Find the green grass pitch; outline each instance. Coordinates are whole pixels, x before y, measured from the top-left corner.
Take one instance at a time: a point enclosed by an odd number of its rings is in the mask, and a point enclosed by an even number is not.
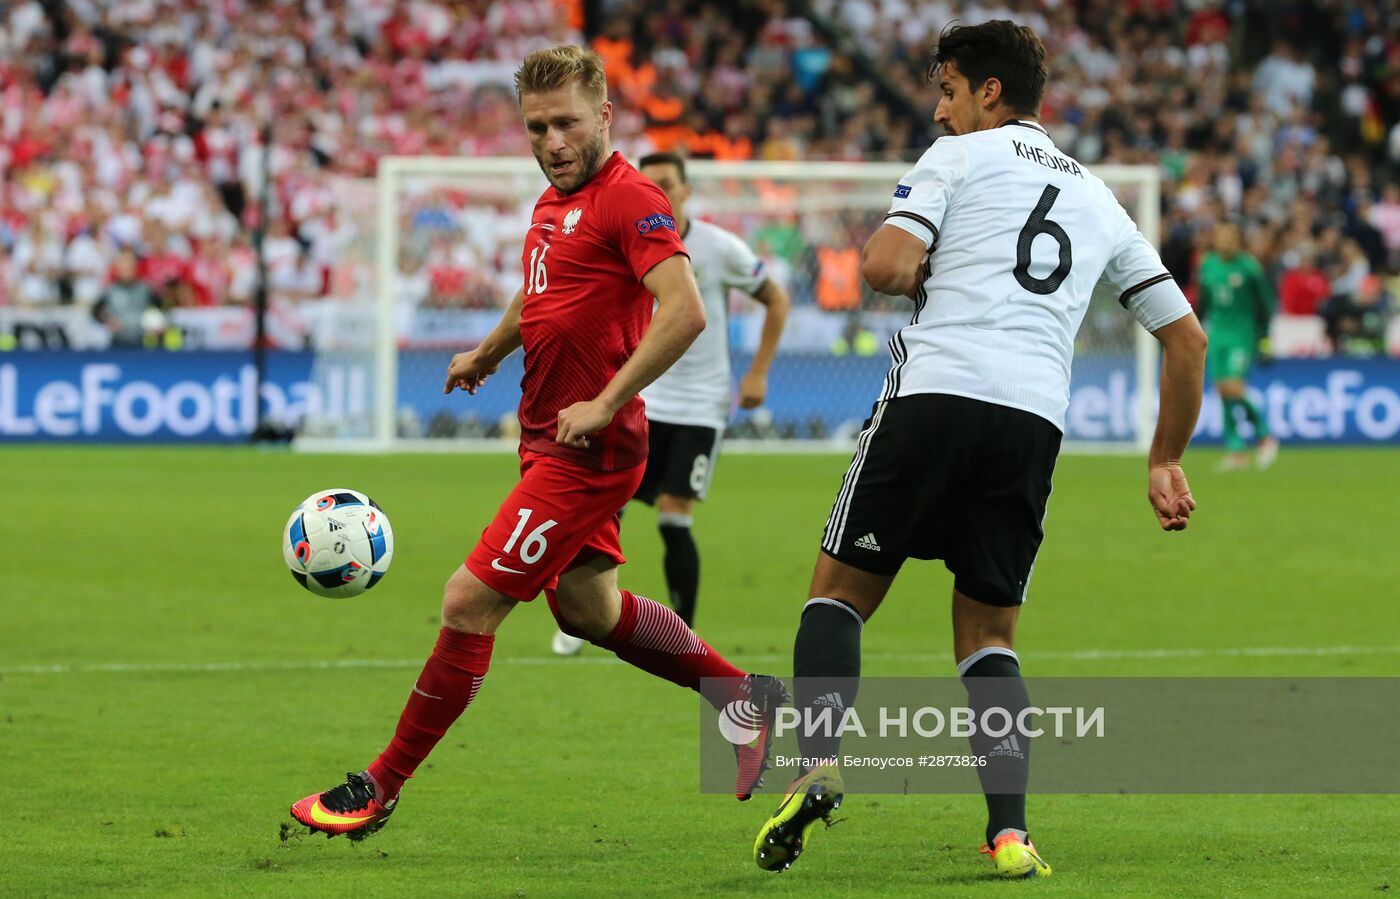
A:
[[[1389,845],[1400,816],[1397,796],[1032,796],[1032,834],[1057,873],[1043,883],[1000,883],[976,852],[984,820],[980,796],[852,796],[840,828],[817,835],[801,863],[782,876],[759,872],[749,857],[754,833],[775,803],[770,795],[746,804],[696,791],[697,707],[692,695],[586,650],[581,660],[555,660],[547,650],[553,623],[542,601],[516,609],[501,631],[492,670],[477,701],[410,784],[391,826],[368,842],[278,839],[289,802],[361,768],[382,748],[436,630],[441,583],[464,556],[516,476],[510,456],[311,457],[263,450],[52,448],[0,449],[5,485],[0,531],[0,757],[6,801],[0,896],[661,896],[1052,895],[1085,896],[1366,896],[1400,889],[1400,865]],[[1400,661],[1400,604],[1395,603],[1395,451],[1286,451],[1274,472],[1217,475],[1212,452],[1192,453],[1187,466],[1200,506],[1186,534],[1160,534],[1144,498],[1143,462],[1127,458],[1062,458],[1019,647],[1029,675],[1397,675]],[[847,460],[832,456],[729,456],[720,461],[713,496],[696,517],[704,563],[699,632],[742,666],[789,674],[791,642],[822,526]],[[327,601],[300,590],[282,568],[278,531],[295,501],[327,485],[361,488],[385,506],[397,531],[396,559],[386,581],[360,601]],[[910,565],[864,636],[868,675],[951,674],[947,571],[932,563]],[[642,594],[664,595],[652,512],[635,506],[625,523],[623,582]],[[387,659],[385,667],[315,668],[315,662]],[[1395,746],[1379,748],[1376,764],[1396,764]]]

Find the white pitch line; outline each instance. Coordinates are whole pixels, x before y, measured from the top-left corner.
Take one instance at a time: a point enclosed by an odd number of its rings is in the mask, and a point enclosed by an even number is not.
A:
[[[1286,657],[1293,656],[1316,657],[1358,655],[1379,655],[1400,654],[1400,646],[1376,646],[1370,647],[1336,646],[1332,647],[1255,647],[1200,649],[1117,650],[1092,650],[1068,652],[1059,651],[1031,652],[1028,657],[1055,660],[1100,660],[1214,657]]]
[[[0,667],[0,675],[28,675],[106,673],[198,673],[376,669],[396,670],[421,668],[425,660],[420,659],[364,659],[190,663],[86,663],[12,666]],[[1045,651],[1025,652],[1028,661],[1092,661],[1253,657],[1318,657],[1400,654],[1400,646],[1334,646],[1330,647],[1260,647]],[[494,660],[494,666],[528,666],[597,664],[621,664],[613,655],[590,655],[577,658],[540,657],[506,657]],[[871,653],[864,656],[864,660],[897,661],[951,661],[948,654]],[[780,662],[790,659],[790,654],[735,655],[748,662]]]

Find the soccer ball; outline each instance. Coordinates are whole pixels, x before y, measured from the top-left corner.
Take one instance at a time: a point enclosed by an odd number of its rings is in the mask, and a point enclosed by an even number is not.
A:
[[[388,569],[393,553],[393,533],[389,520],[382,510],[365,494],[344,488],[332,488],[314,493],[298,505],[287,522],[282,541],[284,559],[294,579],[309,591],[321,596],[343,598],[359,595],[376,585]]]

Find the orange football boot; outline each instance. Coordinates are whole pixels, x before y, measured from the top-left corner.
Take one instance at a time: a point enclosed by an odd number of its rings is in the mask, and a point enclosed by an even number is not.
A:
[[[295,819],[313,831],[327,834],[328,838],[343,834],[353,841],[359,841],[375,833],[383,827],[397,806],[397,797],[381,804],[376,798],[376,789],[373,781],[366,772],[347,774],[347,782],[327,791],[310,795],[291,806],[290,812]]]
[[[740,684],[740,698],[729,704],[722,713],[730,716],[752,739],[734,746],[737,768],[735,795],[739,801],[747,801],[756,790],[762,787],[764,773],[769,767],[769,756],[778,709],[790,699],[786,686],[780,678],[765,675],[749,674]]]

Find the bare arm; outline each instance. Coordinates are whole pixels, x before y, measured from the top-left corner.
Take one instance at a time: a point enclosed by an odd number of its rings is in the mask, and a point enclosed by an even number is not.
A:
[[[1188,445],[1199,415],[1203,391],[1206,336],[1194,314],[1189,314],[1153,332],[1163,347],[1158,423],[1149,454],[1149,498],[1163,530],[1184,530],[1195,504],[1181,466],[1181,459]]]
[[[651,323],[633,355],[594,400],[573,404],[559,412],[556,442],[577,447],[587,447],[587,436],[605,428],[618,410],[680,358],[705,327],[705,314],[702,300],[687,256],[678,253],[655,265],[642,279],[644,287],[657,298],[657,307]]]
[[[524,293],[523,287],[511,301],[497,325],[475,349],[454,355],[450,363],[444,390],[447,395],[456,387],[473,394],[485,383],[490,374],[494,373],[502,361],[522,345],[520,325]]]
[[[772,279],[767,279],[753,295],[754,299],[766,307],[759,345],[749,368],[741,382],[739,392],[739,404],[741,408],[750,409],[759,407],[766,397],[768,372],[775,357],[791,304],[790,298],[786,291]]]
[[[865,245],[862,256],[862,276],[873,290],[887,295],[912,297],[926,275],[924,267],[929,251],[918,237],[900,228],[886,224],[880,227]]]

